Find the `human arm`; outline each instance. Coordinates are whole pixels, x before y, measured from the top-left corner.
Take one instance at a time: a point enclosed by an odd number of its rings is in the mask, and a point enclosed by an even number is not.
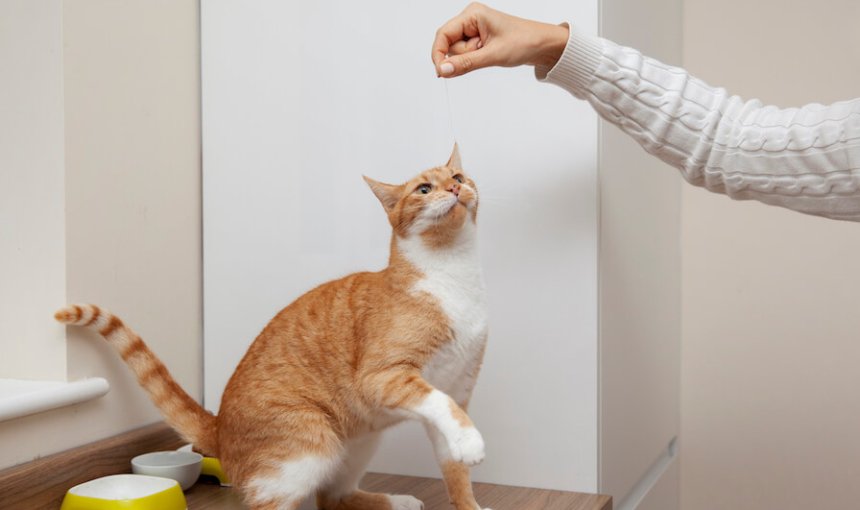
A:
[[[563,52],[553,53],[558,47],[556,27],[511,17],[475,3],[440,29],[434,43],[434,61],[438,72],[445,63],[453,63],[453,77],[487,65],[534,65],[538,79],[558,85],[591,104],[601,117],[618,126],[650,153],[678,169],[689,183],[738,199],[752,199],[814,215],[860,222],[860,99],[826,105],[811,104],[800,108],[782,109],[728,94],[724,89],[711,87],[682,69],[642,56],[638,51],[570,29]],[[554,42],[537,46],[533,41]]]
[[[640,144],[645,150],[681,171],[682,176],[690,183],[738,199],[752,199],[810,214],[845,220],[860,221],[860,100],[783,109],[762,104],[758,99],[746,101],[719,88],[711,87],[680,68],[668,66],[607,40],[588,36],[572,30],[565,50],[555,66],[536,66],[537,78],[560,86],[579,98],[588,101],[601,117],[616,125]]]

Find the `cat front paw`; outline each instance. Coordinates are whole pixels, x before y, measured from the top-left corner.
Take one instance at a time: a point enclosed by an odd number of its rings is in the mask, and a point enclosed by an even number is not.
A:
[[[388,495],[392,510],[424,510],[424,504],[421,500],[409,495]]]
[[[466,427],[460,429],[457,434],[453,437],[449,444],[452,460],[471,466],[479,464],[485,458],[485,447],[483,439],[481,435],[477,429],[473,427]]]

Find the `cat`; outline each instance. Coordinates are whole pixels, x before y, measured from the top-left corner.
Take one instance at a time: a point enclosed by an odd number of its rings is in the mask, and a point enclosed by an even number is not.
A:
[[[59,322],[93,328],[116,348],[168,422],[201,453],[217,457],[251,509],[296,509],[306,497],[316,494],[318,508],[325,510],[421,510],[424,503],[411,496],[366,493],[357,487],[376,448],[382,430],[406,419],[421,420],[431,441],[453,506],[458,510],[481,510],[472,493],[468,467],[484,460],[484,441],[466,411],[483,359],[487,338],[487,312],[485,290],[477,249],[476,226],[478,195],[474,181],[464,174],[456,144],[447,164],[425,171],[400,186],[363,178],[382,205],[392,228],[389,265],[381,271],[356,273],[314,288],[280,311],[255,339],[226,386],[218,415],[211,415],[182,390],[140,337],[109,311],[93,305],[72,305],[55,313]]]

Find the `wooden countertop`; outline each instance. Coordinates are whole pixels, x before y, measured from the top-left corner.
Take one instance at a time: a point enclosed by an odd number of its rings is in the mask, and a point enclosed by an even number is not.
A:
[[[481,483],[474,483],[475,497],[481,505],[496,510],[612,510],[612,502],[609,496],[505,486]],[[413,495],[425,502],[425,510],[451,510],[442,480],[404,476],[375,474],[367,474],[361,484],[363,489],[371,491]],[[239,510],[244,508],[234,490],[213,484],[199,483],[186,492],[189,510]]]
[[[176,449],[184,443],[166,424],[158,423],[110,438],[0,471],[0,510],[57,510],[69,487],[106,475],[129,472],[129,459],[141,453]],[[479,503],[495,510],[612,510],[612,499],[607,496],[474,483],[474,491]],[[425,502],[425,510],[451,510],[442,480],[392,475],[368,474],[362,482],[362,488],[370,491],[412,495]],[[186,493],[190,510],[240,510],[244,508],[235,490],[201,480]]]

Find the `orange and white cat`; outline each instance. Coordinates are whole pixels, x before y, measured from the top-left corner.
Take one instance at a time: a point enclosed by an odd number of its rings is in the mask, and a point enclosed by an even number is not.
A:
[[[356,273],[316,287],[279,312],[253,342],[226,387],[217,417],[206,411],[182,390],[137,334],[104,309],[91,305],[73,305],[56,312],[58,321],[94,328],[118,351],[170,424],[199,451],[219,457],[228,475],[252,509],[296,509],[305,498],[315,493],[320,510],[420,510],[424,504],[412,496],[367,493],[357,489],[383,429],[408,418],[423,422],[442,471],[452,505],[458,510],[480,510],[472,493],[468,467],[484,459],[484,441],[465,411],[479,372],[487,338],[486,300],[476,240],[477,191],[474,182],[463,174],[456,145],[447,165],[427,170],[402,185],[385,184],[364,178],[385,209],[392,228],[389,266],[378,272]]]

